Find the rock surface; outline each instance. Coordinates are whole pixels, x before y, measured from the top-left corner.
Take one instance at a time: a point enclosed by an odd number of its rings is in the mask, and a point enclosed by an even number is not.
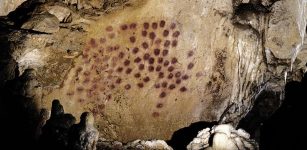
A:
[[[241,118],[250,110],[255,100],[262,91],[270,91],[281,95],[276,94],[277,99],[282,99],[284,85],[289,80],[297,79],[297,74],[305,70],[306,56],[306,47],[303,43],[306,32],[306,0],[287,0],[274,2],[270,0],[254,1],[244,0],[192,1],[154,0],[108,1],[102,4],[95,4],[99,1],[83,1],[65,0],[66,5],[58,5],[60,10],[71,10],[71,15],[67,12],[51,11],[50,3],[42,4],[41,8],[49,8],[42,13],[34,12],[28,23],[24,23],[23,28],[31,30],[14,31],[8,35],[10,40],[9,53],[14,61],[18,63],[18,69],[21,73],[28,68],[33,68],[37,70],[36,78],[42,87],[43,98],[36,97],[37,106],[41,107],[50,108],[53,99],[60,99],[68,112],[78,116],[85,111],[89,111],[93,113],[100,133],[103,137],[124,142],[132,141],[136,139],[169,139],[173,132],[194,122],[203,121],[224,123],[229,122],[236,126]],[[7,71],[12,72],[12,68]]]
[[[27,0],[1,0],[0,3],[0,16],[4,16],[8,15],[11,11],[13,11],[20,5]]]

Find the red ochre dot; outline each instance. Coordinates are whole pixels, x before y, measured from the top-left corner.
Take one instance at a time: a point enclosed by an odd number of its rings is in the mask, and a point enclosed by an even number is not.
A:
[[[164,82],[161,83],[163,84],[161,84],[163,88],[166,88],[168,84],[165,80]]]
[[[161,115],[157,112],[153,112],[152,115],[154,118],[159,117]]]
[[[85,84],[89,83],[90,79],[89,78],[85,78],[83,82]]]
[[[126,24],[122,24],[124,25],[121,25],[121,29],[123,30],[127,30],[128,26]]]
[[[100,38],[100,40],[99,40],[101,44],[105,43],[106,41],[106,39],[104,38]]]
[[[125,60],[124,63],[125,66],[127,66],[131,63],[130,62],[129,60]]]
[[[166,40],[164,44],[164,47],[169,47],[171,43],[170,42],[169,40]]]
[[[95,40],[96,39],[91,38],[90,41],[90,45],[94,48],[96,48],[98,46]]]
[[[190,77],[188,75],[184,75],[182,78],[184,80],[186,80]]]
[[[131,85],[129,84],[127,84],[123,87],[127,90],[129,90],[131,87]]]
[[[165,67],[169,65],[169,61],[167,60],[165,60],[163,65],[165,66]]]
[[[181,76],[181,72],[179,71],[175,73],[175,77],[179,78]]]
[[[164,77],[164,73],[163,72],[159,72],[159,78],[163,78]]]
[[[143,42],[142,45],[143,48],[146,49],[149,47],[148,43],[147,42]]]
[[[136,85],[140,88],[143,88],[144,86],[144,84],[143,83],[139,83]]]
[[[149,23],[147,22],[146,21],[143,25],[144,29],[148,29],[149,27]]]
[[[130,25],[130,29],[135,29],[137,25],[136,23],[131,23]]]
[[[139,66],[139,70],[144,70],[144,66],[145,68],[144,64],[140,64]]]
[[[67,92],[66,94],[69,96],[73,96],[74,94],[74,92]]]
[[[159,103],[155,106],[158,108],[162,108],[163,106],[163,104],[161,103]]]
[[[150,79],[147,75],[147,77],[143,78],[143,81],[146,82],[150,81]]]
[[[186,87],[182,87],[181,86],[180,91],[183,92],[187,91],[187,88]]]
[[[139,63],[141,60],[141,58],[139,57],[135,58],[134,61],[135,63]]]
[[[156,36],[157,35],[153,32],[150,32],[149,37],[151,40],[154,40]]]
[[[172,43],[172,47],[176,47],[178,43],[177,40],[173,40]]]
[[[168,30],[164,30],[163,32],[163,36],[166,37],[169,35],[169,31]]]
[[[131,68],[127,68],[126,70],[126,74],[130,74],[132,71],[132,69]]]
[[[187,67],[187,69],[191,69],[195,66],[194,65],[193,63],[189,63]]]
[[[76,71],[77,73],[78,71],[78,73],[82,71],[84,69],[82,67],[78,67]]]
[[[122,80],[121,78],[118,78],[116,81],[117,84],[120,84]]]
[[[131,43],[135,43],[136,42],[136,38],[133,36],[132,35],[129,39]]]
[[[179,31],[175,31],[173,34],[173,38],[174,36],[175,38],[179,36],[180,34],[180,32]]]
[[[162,56],[167,56],[169,51],[165,49],[165,50],[162,51]]]
[[[123,70],[123,68],[122,67],[118,67],[116,71],[118,72],[122,72]]]
[[[181,82],[181,80],[180,79],[176,79],[176,84],[180,84]]]
[[[168,75],[168,79],[172,79],[174,75],[171,73]]]
[[[134,47],[132,51],[134,54],[138,53],[139,49],[140,48],[136,47],[135,48]]]
[[[83,75],[84,73],[84,76],[89,76],[90,75],[90,71],[84,71]]]
[[[113,85],[112,83],[110,86],[110,89],[114,89],[115,87],[114,83]]]
[[[175,89],[176,85],[175,87],[175,84],[171,84],[169,87],[169,89],[172,89],[170,90]]]
[[[160,24],[161,29],[162,28],[164,27],[166,22],[163,20],[161,20],[159,26]]]
[[[158,83],[157,82],[154,86],[156,87],[154,88],[160,88],[160,84]]]
[[[160,53],[160,49],[156,48],[155,50],[154,48],[154,55],[158,56]]]
[[[111,33],[108,35],[110,39],[113,39],[115,37],[115,33]]]
[[[159,64],[163,63],[163,58],[161,57],[158,58],[158,62]]]
[[[107,26],[106,29],[106,31],[110,32],[113,31],[113,27],[111,26]]]
[[[160,44],[162,41],[162,40],[158,38],[155,42],[155,44],[160,45]]]
[[[155,21],[154,23],[153,21],[152,26],[153,29],[157,29],[158,25]]]
[[[145,31],[142,31],[142,36],[146,37],[147,35],[147,31],[143,30]]]
[[[139,73],[138,73],[134,74],[135,79],[136,78],[138,78],[142,75]]]
[[[178,62],[177,58],[173,57],[171,61],[172,64],[176,64]]]
[[[148,61],[150,63],[148,64],[153,64],[155,61],[156,60],[152,57],[150,57]]]
[[[176,24],[174,23],[172,23],[170,27],[171,29],[175,29],[176,28]]]
[[[145,53],[143,57],[144,60],[148,60],[150,57],[151,56],[147,53]]]
[[[149,73],[150,72],[154,71],[154,66],[150,65],[148,68]]]
[[[168,67],[168,71],[171,72],[175,69],[173,66],[169,66],[171,67]]]
[[[162,68],[159,64],[156,68],[157,73],[158,72],[161,71]]]
[[[125,54],[123,52],[119,52],[118,57],[122,59],[122,57],[123,59]]]
[[[165,92],[161,92],[159,96],[161,98],[162,98],[166,97],[166,93]]]

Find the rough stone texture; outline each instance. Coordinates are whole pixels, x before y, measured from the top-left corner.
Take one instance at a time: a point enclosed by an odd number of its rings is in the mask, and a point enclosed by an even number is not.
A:
[[[86,111],[91,111],[94,115],[98,129],[103,137],[124,142],[140,139],[169,139],[173,132],[194,122],[201,121],[219,121],[220,123],[229,122],[236,126],[241,118],[251,109],[254,101],[263,90],[271,90],[282,95],[283,86],[287,80],[295,79],[295,73],[305,69],[306,58],[303,51],[299,54],[306,30],[306,1],[295,0],[271,1],[267,0],[259,1],[239,1],[226,0],[210,1],[140,0],[133,1],[119,1],[120,7],[113,1],[104,2],[107,11],[86,10],[85,4],[73,10],[76,1],[66,1],[73,13],[71,22],[65,23],[60,23],[56,16],[50,15],[58,21],[51,26],[52,34],[27,33],[23,31],[11,33],[11,37],[15,36],[20,42],[10,46],[12,58],[18,63],[20,72],[28,68],[35,68],[37,72],[37,77],[43,88],[43,98],[35,100],[39,106],[50,108],[51,102],[55,98],[60,99],[67,111],[77,116]]]
[[[11,11],[13,11],[21,4],[27,0],[1,0],[0,3],[0,16],[4,16],[8,15]]]
[[[54,33],[59,31],[59,21],[57,17],[49,13],[43,13],[45,14],[34,15],[30,20],[23,24],[21,28],[23,29],[27,29],[40,32],[47,33]]]

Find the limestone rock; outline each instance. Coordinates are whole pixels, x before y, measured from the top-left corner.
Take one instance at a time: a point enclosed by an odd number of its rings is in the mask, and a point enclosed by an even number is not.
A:
[[[43,13],[43,14],[34,15],[32,18],[22,25],[21,29],[27,29],[40,32],[47,33],[54,33],[59,31],[59,21],[57,17],[51,14],[47,13]]]
[[[68,23],[66,22],[71,22],[72,20],[72,13],[70,9],[66,7],[58,5],[53,5],[55,6],[49,6],[47,7],[47,11],[51,14],[57,17],[57,19],[61,22]]]
[[[80,123],[72,126],[70,130],[69,136],[68,149],[71,150],[96,150],[96,145],[99,137],[99,133],[97,129],[94,126],[94,118],[92,114],[87,112],[85,112],[81,115],[80,119]]]
[[[1,0],[0,3],[0,16],[4,16],[8,15],[11,11],[13,11],[20,5],[27,0]]]
[[[210,130],[210,129],[211,128],[207,128],[202,130],[196,135],[198,136],[194,138],[193,141],[191,141],[187,147],[188,150],[194,150],[203,149],[209,147]]]

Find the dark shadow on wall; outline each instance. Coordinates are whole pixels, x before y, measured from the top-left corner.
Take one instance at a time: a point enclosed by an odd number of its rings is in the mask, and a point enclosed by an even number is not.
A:
[[[217,122],[209,122],[201,121],[203,122],[199,122],[193,123],[189,126],[178,130],[173,133],[171,140],[167,141],[167,144],[173,148],[175,150],[186,150],[186,146],[197,136],[198,132],[206,128],[210,128],[217,124]]]

